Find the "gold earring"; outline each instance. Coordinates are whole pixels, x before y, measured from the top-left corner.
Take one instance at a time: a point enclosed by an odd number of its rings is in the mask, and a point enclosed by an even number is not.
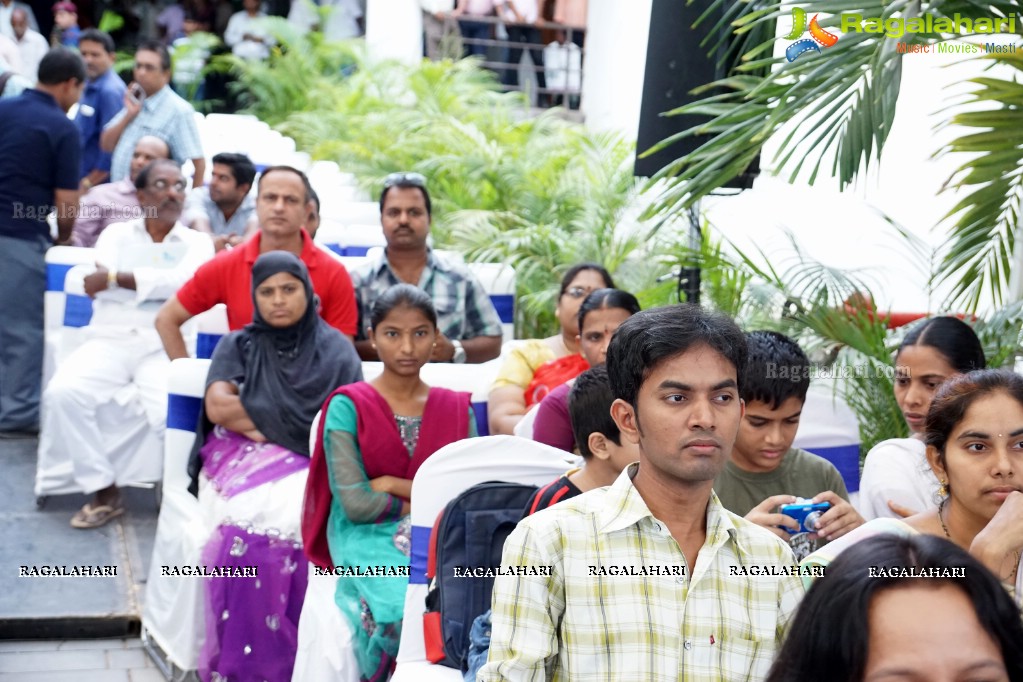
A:
[[[948,492],[947,483],[944,479],[939,479],[939,496],[943,498],[948,496]]]

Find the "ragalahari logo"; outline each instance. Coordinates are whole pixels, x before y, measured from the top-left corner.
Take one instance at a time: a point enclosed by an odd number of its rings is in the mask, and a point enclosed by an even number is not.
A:
[[[805,9],[794,7],[792,11],[793,26],[791,32],[785,36],[785,40],[797,40],[786,48],[785,54],[788,62],[793,62],[799,57],[809,52],[821,53],[820,46],[827,48],[835,45],[839,40],[838,36],[823,29],[818,22],[818,14],[814,16],[807,27],[807,15]],[[808,30],[811,38],[798,39]]]

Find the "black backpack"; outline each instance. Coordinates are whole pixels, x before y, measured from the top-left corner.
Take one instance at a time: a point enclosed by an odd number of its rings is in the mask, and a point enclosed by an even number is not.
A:
[[[481,483],[468,489],[452,500],[438,516],[431,534],[427,571],[429,586],[424,617],[424,634],[427,657],[431,662],[465,671],[470,629],[474,620],[490,608],[494,577],[454,577],[470,569],[481,572],[499,567],[505,540],[522,518],[526,504],[536,490],[535,486],[497,481]]]

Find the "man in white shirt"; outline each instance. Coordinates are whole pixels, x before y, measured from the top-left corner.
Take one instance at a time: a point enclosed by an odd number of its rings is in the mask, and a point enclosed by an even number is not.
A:
[[[319,0],[316,4],[309,0],[294,0],[287,19],[304,33],[313,30],[322,30],[325,40],[330,41],[344,40],[361,36],[364,32],[360,21],[364,15],[362,5],[356,0]],[[321,25],[320,12],[322,8],[328,13],[325,22]]]
[[[27,3],[10,0],[0,0],[0,34],[12,39],[14,39],[14,32],[11,22],[14,10],[17,9],[23,9],[27,14],[29,26],[33,31],[39,32],[39,26],[31,7]]]
[[[265,25],[265,15],[260,9],[260,0],[243,0],[243,10],[232,15],[224,33],[224,42],[231,48],[234,55],[240,58],[252,60],[266,60],[269,56],[272,38]]]
[[[166,411],[166,374],[169,364],[153,324],[157,309],[214,253],[210,236],[188,229],[178,221],[183,207],[186,183],[176,162],[161,158],[141,170],[135,182],[145,218],[110,225],[102,232],[96,246],[97,269],[84,278],[84,292],[95,299],[86,342],[61,363],[43,395],[43,414],[39,448],[40,472],[46,464],[70,458],[76,484],[95,498],[74,515],[70,523],[77,528],[97,528],[124,512],[116,482],[118,475],[111,461],[111,441],[100,429],[96,410],[109,403],[127,406],[141,403],[141,417],[162,440]],[[138,456],[157,457],[159,452],[145,451]]]
[[[14,41],[17,46],[21,62],[20,73],[32,83],[36,83],[39,64],[49,48],[47,40],[39,33],[29,28],[28,15],[24,8],[18,7],[12,11],[11,23],[14,33]]]

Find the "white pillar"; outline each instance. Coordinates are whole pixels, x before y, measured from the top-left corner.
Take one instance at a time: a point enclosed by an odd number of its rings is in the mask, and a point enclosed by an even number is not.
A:
[[[597,130],[616,130],[625,134],[628,139],[636,139],[639,122],[652,4],[652,0],[589,0],[582,91],[582,105],[587,125]]]
[[[395,59],[408,64],[414,64],[421,60],[423,55],[421,6],[418,0],[368,0],[366,14],[366,44],[369,56],[374,60]]]

